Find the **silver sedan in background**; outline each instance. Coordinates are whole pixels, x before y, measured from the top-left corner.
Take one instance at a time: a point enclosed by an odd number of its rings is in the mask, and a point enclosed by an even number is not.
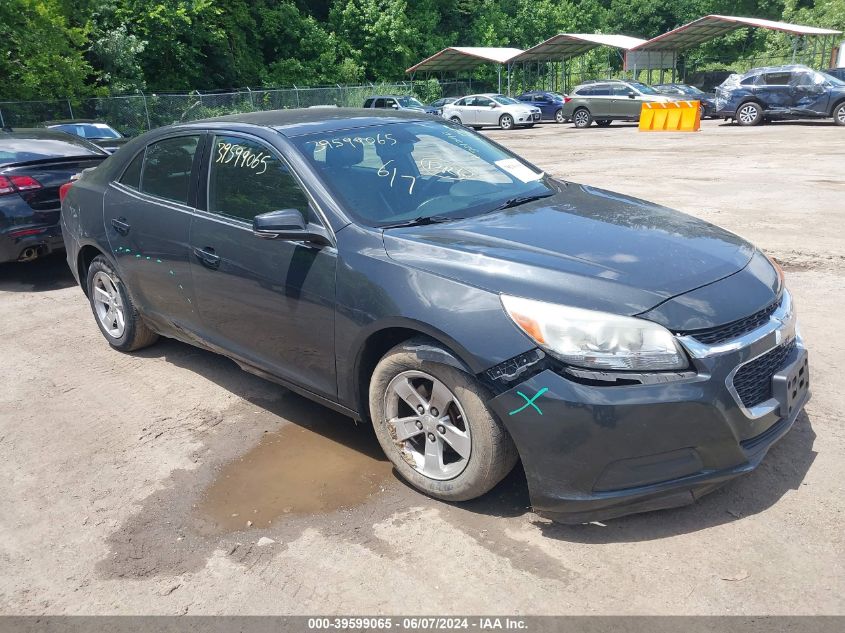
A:
[[[486,126],[497,126],[505,130],[511,129],[516,126],[531,127],[541,119],[541,112],[539,108],[522,103],[514,99],[501,94],[487,93],[466,96],[450,104],[444,105],[442,116],[447,119],[477,129]]]

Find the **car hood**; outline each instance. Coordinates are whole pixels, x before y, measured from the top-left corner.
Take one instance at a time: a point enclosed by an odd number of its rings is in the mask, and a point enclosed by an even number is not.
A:
[[[551,182],[559,191],[553,196],[514,208],[447,223],[384,230],[383,239],[389,257],[404,264],[488,290],[618,314],[631,315],[643,313],[672,298],[737,273],[747,265],[756,251],[749,243],[723,229],[673,210],[630,197],[582,185]]]

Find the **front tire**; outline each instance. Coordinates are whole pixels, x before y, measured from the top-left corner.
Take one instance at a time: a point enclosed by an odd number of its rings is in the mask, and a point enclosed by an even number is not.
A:
[[[514,126],[514,120],[512,116],[508,114],[503,114],[499,120],[499,125],[502,130],[511,130]]]
[[[372,422],[381,447],[400,475],[413,486],[427,495],[447,501],[462,501],[475,498],[489,491],[511,471],[518,458],[516,449],[506,430],[484,403],[491,397],[475,378],[451,366],[419,360],[407,344],[401,344],[388,352],[376,366],[370,383],[369,402]]]
[[[736,113],[736,121],[741,126],[755,126],[759,124],[763,121],[763,108],[758,102],[750,101],[740,105]]]
[[[833,114],[834,122],[838,125],[845,126],[845,102],[838,104],[834,109]]]
[[[584,129],[590,126],[593,120],[591,113],[585,108],[580,108],[574,112],[572,117],[574,126],[579,129]]]
[[[106,258],[102,256],[96,256],[88,267],[87,282],[88,295],[91,308],[101,332],[111,346],[121,351],[127,352],[134,351],[153,344],[158,338],[158,334],[149,329],[138,313],[121,280]]]
[[[560,124],[565,122],[565,117],[562,111],[562,109],[557,109],[554,115],[554,118],[555,122]]]

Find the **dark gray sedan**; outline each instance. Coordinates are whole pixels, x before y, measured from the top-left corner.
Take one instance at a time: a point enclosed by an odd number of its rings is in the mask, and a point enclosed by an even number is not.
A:
[[[381,446],[402,477],[427,495],[450,501],[470,500],[492,489],[521,459],[535,511],[563,522],[580,522],[684,504],[757,466],[773,443],[790,429],[809,396],[807,354],[796,327],[795,310],[780,269],[747,241],[714,226],[648,202],[556,178],[463,126],[411,113],[335,109],[262,112],[170,126],[145,134],[72,186],[61,211],[69,264],[90,301],[95,321],[110,346],[128,352],[152,344],[160,334],[226,354],[245,370],[269,378],[356,419],[371,421]]]

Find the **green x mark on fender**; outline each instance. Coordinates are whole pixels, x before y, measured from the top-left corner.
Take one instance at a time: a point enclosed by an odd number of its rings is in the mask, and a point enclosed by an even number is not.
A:
[[[535,403],[536,400],[548,390],[548,388],[544,387],[537,392],[534,396],[529,399],[525,394],[520,391],[515,392],[527,402],[524,405],[508,413],[508,415],[511,416],[522,411],[530,406],[536,410],[538,414],[543,415],[542,411]]]

